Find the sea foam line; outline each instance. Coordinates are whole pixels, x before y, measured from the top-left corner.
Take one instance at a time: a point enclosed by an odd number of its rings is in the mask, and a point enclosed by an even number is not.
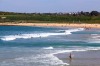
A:
[[[25,34],[13,35],[4,36],[0,38],[1,40],[6,41],[10,41],[18,39],[25,39],[34,38],[38,38],[43,37],[41,38],[50,36],[63,35],[68,35],[73,33],[71,32],[83,31],[85,29],[83,28],[78,28],[76,29],[72,29],[66,30],[62,33],[38,33],[34,34],[36,33],[32,34]]]
[[[51,50],[49,49],[54,49],[54,48],[50,46],[51,47],[45,47],[42,49],[48,49]]]
[[[64,63],[63,61],[59,59],[55,56],[52,54],[41,54],[39,55],[26,57],[15,58],[14,60],[17,62],[17,61],[20,62],[21,61],[23,63],[31,63],[29,62],[41,63],[49,65],[70,65],[68,63]]]
[[[100,34],[90,34],[92,35],[88,38],[87,42],[90,43],[100,43]]]
[[[66,53],[77,52],[81,52],[94,50],[100,50],[100,47],[87,47],[85,48],[77,48],[73,50],[74,49],[64,50],[62,50],[51,54],[55,54]]]

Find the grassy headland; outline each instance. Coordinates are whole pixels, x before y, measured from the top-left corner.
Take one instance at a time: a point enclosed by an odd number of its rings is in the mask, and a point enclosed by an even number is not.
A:
[[[100,24],[100,13],[96,11],[92,11],[90,12],[84,12],[70,13],[21,13],[7,12],[0,12],[0,21],[1,23],[8,22],[9,22],[13,23],[11,22],[16,23],[96,23]]]

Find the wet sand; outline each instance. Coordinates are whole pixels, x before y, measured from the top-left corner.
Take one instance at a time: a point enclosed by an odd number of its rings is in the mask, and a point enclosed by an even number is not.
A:
[[[72,52],[73,57],[72,58],[71,60],[69,57],[70,53],[66,53],[58,54],[54,55],[56,56],[65,63],[68,63],[69,65],[70,66],[100,66],[100,51],[98,50],[92,50],[90,51],[76,52]]]
[[[42,27],[40,26],[47,27],[77,27],[88,28],[86,29],[91,28],[100,28],[100,24],[76,24],[62,23],[11,23],[7,22],[9,23],[0,23],[1,26],[7,26],[5,25],[12,26],[38,26]]]

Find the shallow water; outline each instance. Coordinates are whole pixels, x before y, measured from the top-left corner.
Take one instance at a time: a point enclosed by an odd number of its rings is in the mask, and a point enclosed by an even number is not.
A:
[[[0,66],[53,66],[66,65],[70,65],[67,63],[65,63],[57,57],[56,58],[55,54],[63,53],[76,52],[94,50],[100,50],[100,29],[94,29],[86,30],[83,28],[74,28],[56,27],[35,27],[17,26],[0,26]]]

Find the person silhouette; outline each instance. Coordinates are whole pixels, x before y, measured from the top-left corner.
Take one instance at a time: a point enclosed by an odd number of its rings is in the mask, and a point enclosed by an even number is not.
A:
[[[72,54],[70,52],[69,58],[72,59]]]

